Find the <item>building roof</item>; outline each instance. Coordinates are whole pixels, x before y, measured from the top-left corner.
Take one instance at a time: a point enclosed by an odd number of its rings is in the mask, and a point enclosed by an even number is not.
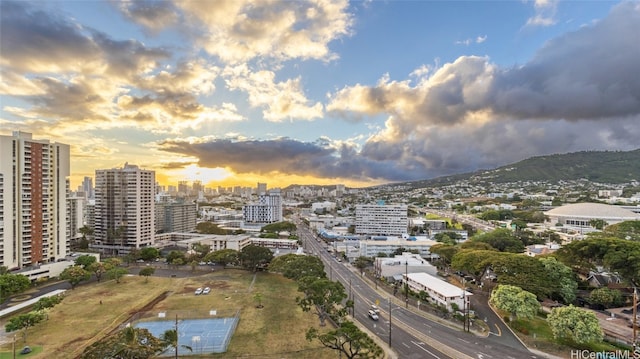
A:
[[[636,219],[640,219],[640,215],[619,206],[597,203],[576,203],[555,208],[545,212],[545,215],[551,216],[595,218],[602,219],[607,219],[607,218],[623,220],[627,219],[631,220]]]
[[[411,280],[419,283],[446,297],[450,297],[463,296],[464,290],[440,279],[429,274],[425,273],[410,273],[406,276]],[[467,297],[473,293],[466,292]]]

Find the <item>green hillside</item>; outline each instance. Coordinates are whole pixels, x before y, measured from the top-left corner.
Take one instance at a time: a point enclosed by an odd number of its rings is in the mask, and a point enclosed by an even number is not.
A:
[[[488,182],[499,183],[525,181],[544,181],[552,183],[575,180],[584,179],[594,182],[607,183],[628,183],[634,181],[640,181],[640,148],[632,151],[589,151],[533,157],[519,162],[494,169],[442,177],[426,180],[405,183],[415,188],[428,186],[448,184],[463,180],[468,180],[474,182]]]

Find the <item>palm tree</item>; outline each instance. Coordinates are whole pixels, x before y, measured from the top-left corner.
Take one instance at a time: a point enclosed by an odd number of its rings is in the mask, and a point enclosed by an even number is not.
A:
[[[178,339],[177,322],[176,318],[176,329],[170,329],[165,331],[159,338],[164,342],[167,347],[173,347],[175,350],[175,358],[178,358]],[[185,345],[180,345],[180,347],[184,348],[192,352],[192,347]]]

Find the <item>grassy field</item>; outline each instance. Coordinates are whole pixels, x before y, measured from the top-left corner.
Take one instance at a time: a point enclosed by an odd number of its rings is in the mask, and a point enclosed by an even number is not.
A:
[[[21,358],[73,358],[83,352],[84,348],[132,318],[138,311],[150,309],[153,316],[162,311],[167,313],[167,317],[206,316],[210,310],[216,310],[219,316],[231,316],[240,310],[240,321],[226,353],[212,356],[222,358],[247,357],[280,358],[335,358],[337,353],[324,348],[317,342],[309,342],[304,338],[307,328],[318,325],[317,317],[309,313],[304,313],[295,303],[295,297],[299,295],[295,283],[279,275],[264,273],[255,274],[244,271],[228,269],[223,271],[209,272],[187,278],[168,278],[150,277],[147,282],[144,278],[136,276],[124,277],[120,284],[110,281],[82,286],[67,292],[64,301],[49,311],[48,320],[28,330],[25,343],[21,332],[16,332],[16,348],[20,349],[25,345],[31,346],[35,352],[29,355],[20,355]],[[207,286],[213,289],[209,295],[194,296],[194,289]],[[0,348],[0,358],[12,356],[12,345],[8,344]],[[149,308],[149,304],[167,292],[168,296]],[[262,308],[257,308],[256,293],[260,293]],[[6,324],[6,317],[0,324]]]

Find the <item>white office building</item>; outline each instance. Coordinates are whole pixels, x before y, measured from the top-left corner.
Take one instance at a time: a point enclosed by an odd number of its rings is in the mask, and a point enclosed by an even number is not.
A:
[[[51,142],[47,140],[34,140],[31,133],[16,131],[10,136],[0,135],[0,265],[12,269],[16,269],[47,262],[53,262],[66,256],[69,244],[68,229],[67,197],[69,192],[70,160],[70,150],[69,145]]]
[[[356,206],[356,213],[355,234],[361,235],[378,236],[401,236],[407,232],[408,226],[408,214],[407,205],[362,204]]]
[[[152,245],[154,241],[155,225],[155,172],[150,170],[144,170],[134,165],[125,164],[123,168],[96,170],[94,234],[96,244],[91,244],[93,248],[115,254],[127,253],[134,248],[139,248]]]
[[[243,220],[247,223],[262,223],[266,224],[270,223],[274,223],[282,221],[282,200],[280,190],[271,190],[267,193],[258,196],[258,203],[247,205],[243,207]]]

